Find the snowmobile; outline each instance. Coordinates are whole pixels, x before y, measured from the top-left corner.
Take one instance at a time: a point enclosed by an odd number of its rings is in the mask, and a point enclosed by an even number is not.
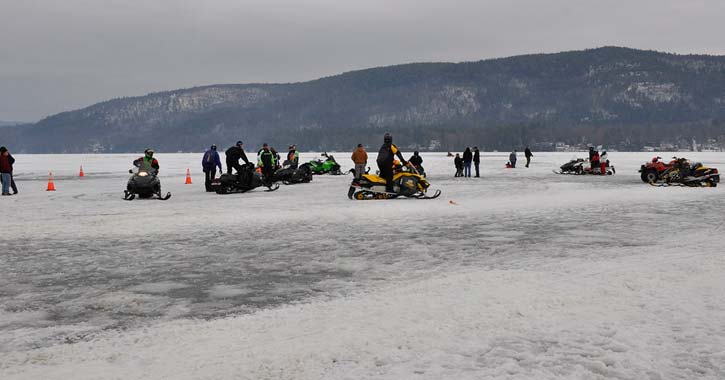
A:
[[[341,175],[343,174],[340,169],[340,165],[337,163],[332,155],[328,155],[326,152],[321,155],[325,158],[324,162],[322,159],[313,160],[308,163],[313,174],[324,174],[329,173],[333,175]]]
[[[124,200],[133,200],[137,196],[142,199],[147,199],[155,196],[160,200],[167,200],[171,197],[171,193],[169,192],[165,195],[161,195],[160,181],[157,176],[158,171],[152,168],[148,169],[139,166],[138,171],[134,172],[133,169],[129,170],[132,175],[127,183],[127,188],[124,192]]]
[[[413,168],[415,167],[409,166],[408,170],[400,170],[394,173],[393,179],[394,185],[394,192],[390,193],[386,192],[386,180],[377,175],[369,174],[363,174],[359,180],[353,180],[349,188],[348,195],[350,199],[360,200],[379,199],[390,199],[400,197],[406,197],[420,199],[435,199],[441,195],[441,190],[436,190],[434,194],[429,196],[427,193],[430,183]]]
[[[241,166],[241,170],[236,174],[223,174],[217,179],[213,180],[211,185],[213,190],[218,194],[239,193],[247,192],[261,186],[267,187],[267,191],[272,191],[276,190],[280,187],[279,183],[271,181],[267,182],[262,174],[256,172],[253,163],[248,163]]]
[[[649,183],[654,186],[669,186],[706,187],[716,187],[720,179],[718,170],[715,168],[709,168],[700,163],[691,164],[689,160],[685,158],[681,158],[673,157],[673,164],[662,172],[659,177],[665,182],[658,184],[653,181]]]
[[[554,174],[580,175],[584,175],[588,174],[595,175],[601,175],[601,171],[600,167],[591,168],[591,164],[589,160],[579,158],[575,158],[577,159],[573,159],[561,166],[559,171],[553,170]],[[610,165],[609,161],[607,161],[606,166],[605,175],[612,175],[616,173],[616,171],[614,167]]]
[[[296,168],[292,166],[291,161],[285,160],[281,168],[275,171],[273,181],[279,181],[285,184],[285,185],[301,183],[307,183],[311,181],[313,177],[312,175],[312,171],[309,164],[305,163]]]
[[[674,159],[668,163],[663,162],[661,157],[657,156],[652,158],[651,162],[646,163],[642,165],[639,171],[641,174],[641,180],[646,183],[650,183],[659,181],[663,179],[662,174],[668,169],[672,168],[676,164],[676,159]]]

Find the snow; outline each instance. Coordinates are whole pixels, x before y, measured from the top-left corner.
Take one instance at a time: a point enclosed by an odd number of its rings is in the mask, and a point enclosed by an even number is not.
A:
[[[318,176],[309,184],[285,186],[271,193],[261,191],[223,196],[205,193],[198,167],[201,155],[159,153],[163,190],[174,194],[169,201],[121,200],[132,155],[17,155],[16,176],[21,194],[0,199],[0,208],[6,219],[0,241],[0,379],[214,379],[223,378],[262,379],[725,379],[725,259],[722,255],[724,198],[721,188],[657,188],[641,183],[637,169],[652,153],[609,153],[618,174],[610,177],[559,176],[550,172],[575,154],[535,152],[532,168],[503,169],[509,153],[484,153],[482,179],[453,178],[452,157],[422,153],[432,187],[444,191],[437,200],[348,201],[346,194],[350,177]],[[710,166],[725,168],[724,153],[679,153]],[[44,192],[49,170],[56,178],[56,192]],[[352,166],[347,152],[334,154],[345,170]],[[191,168],[194,185],[183,185],[186,168]],[[76,177],[82,163],[86,178]],[[317,157],[305,152],[302,161]]]

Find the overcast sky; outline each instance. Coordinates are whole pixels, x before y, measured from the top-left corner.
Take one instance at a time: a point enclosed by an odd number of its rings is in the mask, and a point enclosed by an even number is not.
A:
[[[303,81],[361,68],[422,61],[466,61],[530,53],[563,51],[613,45],[681,53],[725,54],[725,0],[439,0],[87,0],[0,0],[0,120],[34,121],[54,113],[83,107],[112,98],[207,84],[228,83]]]

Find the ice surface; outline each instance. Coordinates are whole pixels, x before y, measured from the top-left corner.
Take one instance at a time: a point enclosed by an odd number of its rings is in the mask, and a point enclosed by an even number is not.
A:
[[[444,191],[437,200],[349,201],[346,196],[350,177],[316,176],[312,183],[281,187],[278,191],[220,196],[204,192],[198,155],[160,154],[162,189],[174,193],[170,201],[121,200],[132,155],[17,155],[16,176],[21,195],[0,199],[4,222],[0,243],[0,379],[208,378],[381,379],[532,379],[560,378],[575,379],[725,379],[725,273],[722,188],[654,188],[639,181],[638,166],[652,157],[650,153],[609,153],[618,174],[604,178],[555,175],[551,172],[576,154],[535,152],[532,168],[503,169],[509,153],[484,153],[482,179],[453,178],[453,160],[441,154],[422,154],[432,187]],[[724,153],[686,153],[687,157],[723,169]],[[45,192],[47,172],[53,170],[57,192]],[[348,153],[336,153],[344,169],[352,167]],[[194,185],[183,185],[186,168],[191,168]],[[87,177],[76,178],[81,164]],[[317,155],[301,154],[304,161]]]

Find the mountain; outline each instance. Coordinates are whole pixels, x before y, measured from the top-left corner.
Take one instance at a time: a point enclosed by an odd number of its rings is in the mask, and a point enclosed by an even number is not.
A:
[[[356,71],[302,83],[214,85],[111,100],[82,109],[50,116],[30,127],[16,128],[7,136],[17,152],[119,152],[140,151],[148,145],[159,151],[198,151],[213,143],[224,147],[242,138],[250,149],[264,142],[283,147],[294,142],[303,150],[349,149],[360,142],[377,147],[384,132],[391,131],[401,146],[453,150],[469,145],[477,145],[492,149],[506,149],[524,144],[544,146],[555,141],[605,144],[625,147],[669,141],[725,137],[725,56],[680,55],[615,47],[604,47],[582,51],[529,55],[462,63],[415,63]]]

